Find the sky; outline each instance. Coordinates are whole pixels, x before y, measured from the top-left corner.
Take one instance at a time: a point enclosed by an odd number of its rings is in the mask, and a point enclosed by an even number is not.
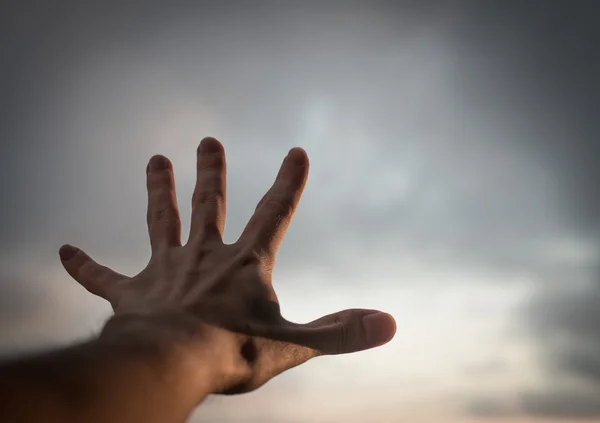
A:
[[[595,163],[600,154],[600,69],[598,3],[593,1],[269,1],[3,1],[0,15],[0,194],[0,352],[6,354],[47,349],[87,339],[99,330],[111,311],[104,301],[89,294],[66,274],[58,259],[58,247],[67,242],[82,248],[98,261],[133,276],[146,266],[150,254],[145,218],[145,167],[152,154],[166,154],[174,165],[184,235],[188,231],[195,172],[195,149],[203,136],[216,136],[225,146],[228,163],[228,217],[224,239],[234,243],[291,146],[304,147],[312,162],[305,194],[279,253],[273,280],[285,318],[303,323],[344,308],[375,308],[391,313],[397,321],[396,338],[383,347],[350,355],[317,358],[276,378],[254,393],[235,397],[209,397],[193,416],[190,422],[343,423],[412,421],[430,423],[600,422],[600,171]]]

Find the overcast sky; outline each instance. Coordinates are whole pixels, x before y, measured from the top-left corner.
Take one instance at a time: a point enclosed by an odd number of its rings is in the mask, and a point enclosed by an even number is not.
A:
[[[233,243],[271,182],[286,152],[295,145],[305,148],[312,162],[306,193],[280,251],[274,279],[285,317],[302,322],[352,306],[390,311],[399,325],[395,339],[385,347],[352,355],[318,358],[273,380],[256,392],[236,398],[210,397],[194,416],[192,422],[356,423],[361,422],[551,422],[600,421],[600,172],[596,163],[600,155],[600,53],[600,5],[594,1],[496,1],[242,2],[2,1],[0,16],[0,192],[2,199],[0,226],[0,351],[11,352],[61,345],[93,335],[110,313],[109,307],[69,278],[57,258],[62,243],[77,245],[114,270],[133,275],[146,265],[149,255],[145,216],[145,166],[152,154],[161,153],[173,160],[185,235],[189,227],[190,199],[195,180],[195,149],[204,135],[218,137],[226,148],[228,164],[228,217],[225,240]]]

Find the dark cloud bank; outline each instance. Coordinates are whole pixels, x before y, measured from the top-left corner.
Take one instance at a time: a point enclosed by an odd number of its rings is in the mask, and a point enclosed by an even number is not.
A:
[[[558,173],[564,211],[563,224],[568,230],[588,238],[597,247],[600,227],[600,168],[597,161],[600,156],[600,55],[596,46],[600,40],[600,26],[596,23],[600,5],[592,1],[556,2],[523,2],[519,5],[500,4],[488,13],[477,17],[481,43],[488,43],[506,54],[498,57],[511,60],[511,67],[521,69],[534,89],[540,108],[527,117],[543,113],[546,121],[540,122],[551,130],[547,138],[522,140],[541,159],[553,164]],[[537,340],[539,363],[548,376],[549,384],[534,391],[515,388],[515,396],[504,401],[494,398],[472,400],[468,407],[468,413],[494,418],[512,414],[525,414],[536,417],[584,419],[600,419],[600,268],[596,260],[592,263],[556,268],[549,267],[536,270],[544,283],[524,307],[518,322],[530,336]]]

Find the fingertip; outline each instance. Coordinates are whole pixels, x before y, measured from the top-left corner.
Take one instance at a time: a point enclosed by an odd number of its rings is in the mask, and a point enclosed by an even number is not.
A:
[[[71,258],[75,256],[78,251],[78,249],[68,244],[64,244],[59,250],[59,254],[61,261],[65,262],[66,261],[70,260]]]
[[[302,166],[308,165],[309,161],[308,155],[304,149],[300,147],[295,147],[290,149],[286,158],[286,159],[293,163],[297,165]]]
[[[208,154],[219,153],[224,154],[224,148],[220,141],[213,137],[205,137],[200,143],[197,149],[197,154]]]
[[[154,171],[159,171],[168,169],[172,168],[170,160],[166,157],[162,155],[158,154],[153,156],[150,160],[147,167],[147,172]]]
[[[366,335],[366,340],[370,347],[380,346],[389,342],[395,335],[397,328],[395,320],[390,314],[382,312],[377,312],[363,316],[362,320]]]

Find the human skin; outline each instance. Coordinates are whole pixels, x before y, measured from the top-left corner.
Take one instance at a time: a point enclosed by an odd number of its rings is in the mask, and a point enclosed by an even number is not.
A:
[[[172,163],[165,157],[158,155],[151,158],[147,168],[148,209],[147,218],[152,253],[148,266],[134,277],[127,277],[95,262],[83,251],[68,244],[60,248],[60,258],[67,272],[88,291],[109,301],[115,311],[98,336],[88,342],[34,357],[0,364],[0,420],[15,422],[184,422],[199,403],[209,394],[235,394],[255,390],[275,376],[312,358],[322,355],[351,353],[382,345],[393,338],[396,328],[394,318],[378,310],[350,309],[328,315],[307,324],[292,323],[282,317],[271,276],[277,250],[297,207],[308,176],[309,162],[304,150],[295,147],[288,153],[274,183],[260,202],[238,241],[228,245],[222,241],[226,210],[225,153],[222,145],[215,138],[204,138],[197,150],[197,181],[193,196],[190,234],[186,246],[181,243],[181,224],[177,204]]]

